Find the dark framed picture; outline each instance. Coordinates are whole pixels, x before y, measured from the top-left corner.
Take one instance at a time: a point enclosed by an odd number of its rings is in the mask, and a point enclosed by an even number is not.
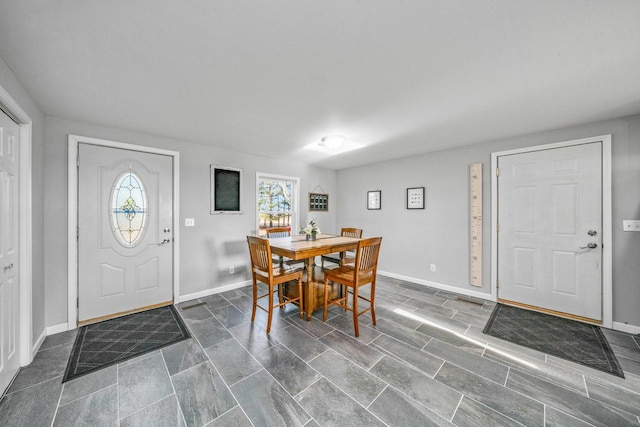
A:
[[[309,206],[308,211],[328,211],[328,194],[320,193],[309,193]]]
[[[380,210],[381,208],[381,192],[380,190],[376,190],[374,191],[368,191],[367,194],[367,209],[372,210]]]
[[[425,209],[425,201],[424,197],[425,191],[425,187],[416,187],[412,188],[407,188],[407,209]]]
[[[211,214],[224,214],[229,213],[242,214],[240,203],[241,198],[242,176],[242,169],[227,167],[223,167],[215,165],[211,165]]]

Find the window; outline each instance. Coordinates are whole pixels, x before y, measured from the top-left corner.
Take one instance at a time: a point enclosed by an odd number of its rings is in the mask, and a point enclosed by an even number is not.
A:
[[[122,246],[130,248],[136,246],[139,242],[144,234],[147,216],[147,198],[145,188],[140,178],[135,172],[128,170],[120,175],[115,181],[111,195],[111,214],[112,230],[117,240]]]
[[[257,173],[257,224],[258,234],[262,236],[266,234],[266,229],[273,227],[290,227],[292,234],[297,234],[298,222],[297,214],[298,210],[298,196],[299,178],[294,178],[262,174]]]

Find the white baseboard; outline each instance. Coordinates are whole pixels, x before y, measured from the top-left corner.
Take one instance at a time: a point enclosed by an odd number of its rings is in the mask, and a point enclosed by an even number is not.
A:
[[[495,300],[491,294],[474,291],[457,287],[415,278],[378,270],[377,273],[380,275],[397,279],[434,288],[457,294],[468,296],[495,302]]]
[[[46,328],[46,336],[56,334],[61,332],[65,332],[69,330],[68,323],[64,323],[56,325],[50,326]]]
[[[184,302],[196,299],[201,298],[220,293],[244,287],[251,284],[251,280],[247,280],[245,281],[239,282],[198,292],[190,294],[180,296],[177,302],[178,303]]]
[[[613,322],[612,329],[618,331],[624,332],[636,335],[636,334],[640,334],[640,326],[630,325],[625,323],[617,322]]]
[[[48,334],[46,329],[44,329],[38,337],[37,341],[32,345],[31,352],[31,357],[30,359],[32,362],[36,354],[39,350],[45,339]]]

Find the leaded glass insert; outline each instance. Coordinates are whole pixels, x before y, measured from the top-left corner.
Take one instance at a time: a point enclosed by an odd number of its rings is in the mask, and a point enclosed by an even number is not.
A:
[[[125,247],[133,247],[137,245],[144,234],[147,217],[147,197],[145,188],[141,179],[134,171],[128,170],[120,175],[115,181],[111,197],[111,214],[112,230],[118,242]]]

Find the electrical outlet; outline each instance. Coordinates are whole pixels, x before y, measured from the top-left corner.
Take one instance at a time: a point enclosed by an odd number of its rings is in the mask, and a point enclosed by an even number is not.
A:
[[[194,218],[185,218],[185,227],[193,227],[195,225],[195,221]]]
[[[234,274],[234,272],[235,270],[233,265],[232,264],[229,268],[229,274]]]
[[[433,272],[437,271],[436,270],[436,266],[435,264],[431,264],[430,266],[430,270]]]

